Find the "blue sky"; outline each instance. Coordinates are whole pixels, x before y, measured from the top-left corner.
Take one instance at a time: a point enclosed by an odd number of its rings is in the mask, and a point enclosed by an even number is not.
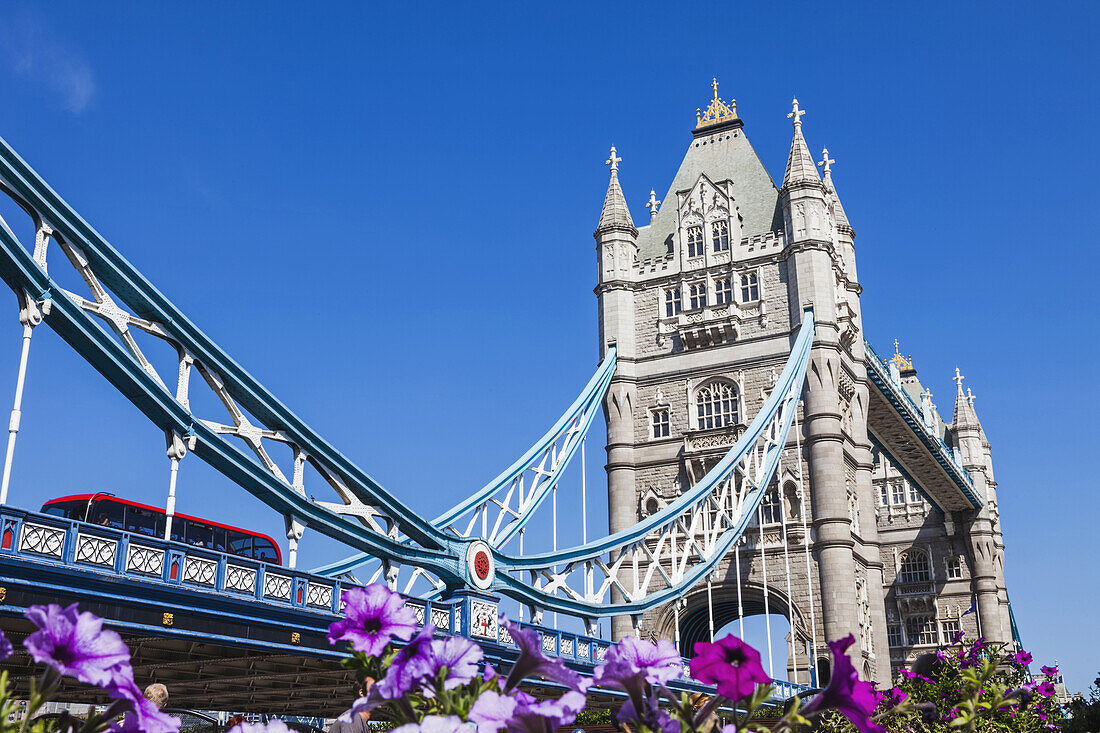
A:
[[[1087,308],[1100,270],[1096,248],[1097,148],[1091,128],[1097,116],[1097,5],[1088,3],[859,5],[637,4],[366,5],[6,3],[0,50],[0,135],[198,324],[285,402],[418,511],[437,511],[480,486],[527,447],[572,400],[596,364],[594,230],[607,180],[607,148],[618,146],[624,190],[637,219],[650,190],[666,191],[716,74],[723,98],[736,97],[747,135],[774,177],[781,178],[790,139],[789,102],[799,96],[808,143],[835,157],[834,179],[855,230],[866,333],[883,353],[897,337],[948,415],[959,365],[994,447],[1013,604],[1026,644],[1041,662],[1060,661],[1072,688],[1085,688],[1097,673],[1094,474],[1095,326]],[[53,335],[35,336],[11,498],[30,507],[53,495],[99,488],[160,504],[168,481],[162,436]],[[191,457],[181,468],[179,510],[279,532],[280,519]],[[0,400],[13,383],[20,334],[13,301],[0,338]],[[339,548],[307,534],[302,565],[333,559]],[[590,494],[605,486],[598,436],[587,452]]]

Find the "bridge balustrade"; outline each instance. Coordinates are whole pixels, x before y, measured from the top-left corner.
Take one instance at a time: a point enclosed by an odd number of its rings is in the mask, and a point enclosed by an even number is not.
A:
[[[214,550],[132,532],[10,507],[0,507],[0,557],[11,557],[23,562],[56,564],[78,571],[184,587],[199,594],[224,594],[335,617],[343,615],[342,591],[353,586],[333,579]],[[460,594],[440,601],[406,597],[406,605],[414,611],[418,625],[431,622],[441,633],[466,636],[482,644],[507,649],[517,648],[506,627],[495,622],[496,604],[488,602],[494,622],[476,626],[474,605],[488,601]],[[614,643],[606,639],[520,622],[519,627],[535,630],[543,653],[561,658],[585,674],[604,661]],[[676,688],[712,693],[711,687],[690,680],[688,658],[683,658],[681,675]],[[811,688],[782,680],[774,680],[776,699],[784,699]]]

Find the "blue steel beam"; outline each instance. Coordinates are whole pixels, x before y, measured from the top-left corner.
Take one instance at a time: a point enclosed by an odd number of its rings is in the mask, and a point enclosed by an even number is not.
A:
[[[461,517],[474,511],[496,494],[510,486],[518,478],[569,430],[579,416],[583,421],[577,434],[566,447],[566,453],[547,479],[538,484],[537,494],[521,517],[511,523],[510,528],[494,544],[499,547],[512,537],[529,522],[534,513],[557,484],[591,425],[596,413],[596,408],[606,391],[615,371],[618,351],[611,346],[594,375],[579,396],[547,433],[512,465],[475,494],[432,520],[433,525],[441,529],[448,527]],[[331,577],[336,577],[353,571],[375,558],[359,553],[314,569],[314,572]]]

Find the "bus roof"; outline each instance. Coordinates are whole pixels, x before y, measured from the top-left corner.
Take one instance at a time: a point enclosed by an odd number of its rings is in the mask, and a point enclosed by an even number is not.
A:
[[[166,514],[164,509],[144,504],[105,493],[100,492],[95,494],[84,494],[72,495],[51,499],[45,502],[43,506],[70,501],[88,501],[96,497],[115,502],[144,509],[155,513]],[[177,512],[173,516],[245,534],[267,539],[278,548],[278,543],[269,535],[226,524]]]

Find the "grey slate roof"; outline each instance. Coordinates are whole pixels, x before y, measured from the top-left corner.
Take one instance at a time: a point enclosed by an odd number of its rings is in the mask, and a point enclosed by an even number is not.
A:
[[[741,129],[718,131],[712,135],[701,134],[691,142],[656,217],[650,225],[639,229],[638,244],[640,259],[659,257],[671,252],[671,242],[677,227],[677,199],[676,192],[692,188],[703,172],[715,183],[728,179],[733,180],[733,192],[743,223],[743,237],[765,234],[782,228],[782,215],[779,205],[778,189]]]
[[[820,178],[813,157],[810,153],[801,131],[801,124],[795,124],[794,129],[794,134],[784,177],[784,186],[807,181],[819,182]]]
[[[958,381],[956,399],[952,424],[953,429],[957,431],[961,429],[972,429],[981,431],[982,427],[978,419],[973,407],[967,397],[963,392],[961,381]]]
[[[827,182],[827,194],[832,205],[835,222],[837,226],[852,228],[844,211],[834,186],[830,178]]]
[[[619,225],[633,229],[634,225],[618,179],[617,172],[612,171],[608,189],[596,232],[598,232],[608,227]]]

